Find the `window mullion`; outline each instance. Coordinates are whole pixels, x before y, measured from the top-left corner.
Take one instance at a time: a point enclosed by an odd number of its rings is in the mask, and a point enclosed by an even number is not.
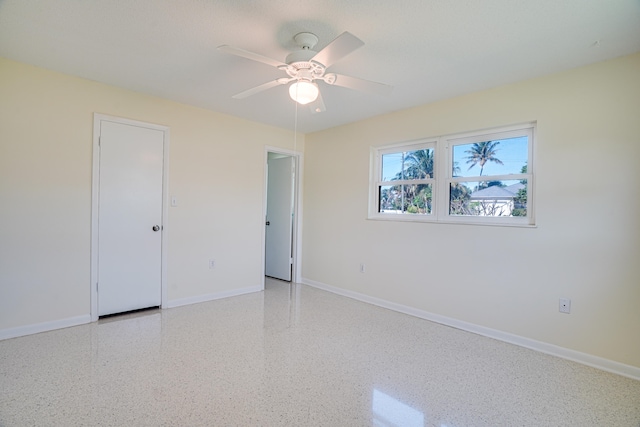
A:
[[[509,175],[496,175],[476,176],[452,177],[447,180],[450,182],[473,182],[496,181],[505,181],[531,179],[531,174],[511,174]]]
[[[428,184],[433,184],[436,180],[431,178],[429,179],[423,179],[405,180],[383,181],[377,182],[377,186],[390,186],[405,185]]]
[[[436,187],[435,216],[437,221],[441,220],[447,217],[448,213],[448,207],[449,203],[448,196],[448,179],[451,174],[449,166],[451,155],[449,145],[444,138],[439,138],[437,144],[436,163],[435,167],[436,179]]]

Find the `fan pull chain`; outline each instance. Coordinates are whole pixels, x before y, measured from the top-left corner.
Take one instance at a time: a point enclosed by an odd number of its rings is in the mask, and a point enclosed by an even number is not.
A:
[[[295,106],[294,123],[294,153],[297,153],[297,135],[298,115],[298,102],[294,102]],[[296,99],[297,97],[297,86],[296,88]]]

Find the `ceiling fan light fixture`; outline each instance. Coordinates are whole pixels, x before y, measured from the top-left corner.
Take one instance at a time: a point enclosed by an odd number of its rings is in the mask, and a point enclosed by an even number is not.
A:
[[[289,89],[290,98],[302,105],[304,105],[314,101],[318,98],[319,93],[319,89],[316,83],[301,80],[292,84]]]

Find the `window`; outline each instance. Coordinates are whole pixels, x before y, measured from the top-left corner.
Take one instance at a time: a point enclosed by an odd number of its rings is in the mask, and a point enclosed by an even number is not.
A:
[[[448,136],[435,139],[377,148],[372,148],[372,171],[369,218],[415,221],[430,221],[514,225],[533,225],[531,191],[533,172],[532,162],[534,123],[520,126],[489,131]]]
[[[412,214],[431,215],[432,207],[434,159],[435,144],[423,144],[418,146],[406,147],[402,152],[395,149],[387,150],[380,152],[381,164],[381,178],[377,187],[378,199],[378,212],[389,214]]]

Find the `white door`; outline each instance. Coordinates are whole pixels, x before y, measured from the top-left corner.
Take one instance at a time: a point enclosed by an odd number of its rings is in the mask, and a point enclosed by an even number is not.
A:
[[[100,130],[98,232],[98,315],[105,315],[161,305],[161,284],[162,258],[161,253],[162,213],[163,143],[164,133],[160,130],[102,120]]]
[[[267,205],[265,246],[265,275],[283,280],[290,281],[291,277],[293,210],[294,159],[290,156],[280,158],[268,160],[267,187]]]

